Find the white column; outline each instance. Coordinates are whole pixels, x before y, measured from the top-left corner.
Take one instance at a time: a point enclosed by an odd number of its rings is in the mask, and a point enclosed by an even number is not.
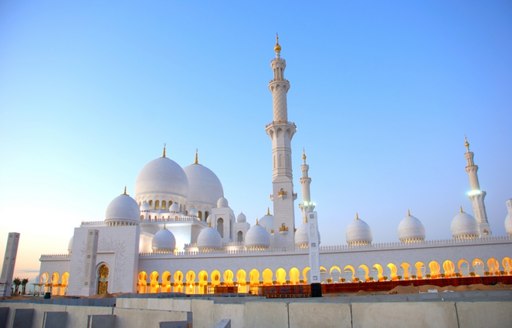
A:
[[[11,232],[8,234],[8,238],[6,246],[5,255],[3,264],[2,271],[0,278],[0,296],[11,296],[11,288],[13,280],[13,277],[18,247],[20,234],[15,232]]]
[[[487,217],[484,200],[487,192],[481,190],[480,187],[478,177],[478,166],[474,164],[474,153],[470,151],[469,147],[470,145],[467,139],[465,139],[465,143],[466,151],[465,156],[467,164],[465,168],[469,178],[470,187],[470,191],[468,192],[468,196],[471,202],[474,216],[477,221],[479,230],[480,237],[490,236],[492,233]]]

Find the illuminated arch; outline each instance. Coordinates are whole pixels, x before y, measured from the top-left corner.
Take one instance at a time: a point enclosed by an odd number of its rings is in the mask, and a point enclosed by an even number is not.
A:
[[[484,262],[479,258],[474,258],[472,262],[473,274],[477,276],[483,276],[484,274]]]
[[[177,292],[182,292],[183,290],[183,273],[180,271],[176,271],[174,274],[173,279],[174,277],[174,291]]]
[[[498,261],[494,258],[489,258],[487,261],[487,271],[488,271],[490,275],[499,275],[500,271],[500,266]]]
[[[289,273],[290,279],[290,283],[293,284],[299,284],[300,282],[300,272],[297,267],[292,267],[294,268],[291,268]]]
[[[250,284],[252,286],[256,286],[260,284],[260,274],[258,270],[254,269],[252,270],[251,270],[249,274]]]
[[[164,292],[170,292],[171,290],[171,273],[168,271],[164,271],[166,272],[163,272],[162,276],[161,291]]]
[[[431,278],[438,278],[440,275],[440,266],[438,262],[436,261],[432,261],[430,262],[429,263],[429,273]]]
[[[377,263],[372,266],[375,270],[377,273],[377,280],[380,281],[384,281],[385,279],[385,277],[383,275],[383,270],[384,272],[382,265],[378,263]]]
[[[354,281],[355,279],[355,270],[353,266],[351,265],[346,265],[344,268],[344,272],[346,273],[350,273],[351,275],[350,279],[347,279],[347,281]]]
[[[451,277],[455,276],[455,267],[454,263],[450,260],[444,260],[442,267],[443,265],[444,276],[447,277]]]
[[[147,292],[147,274],[145,271],[141,271],[140,273],[139,271],[138,277],[137,292],[142,294]]]
[[[273,283],[273,271],[268,268],[262,272],[263,284],[266,285],[272,285]]]
[[[198,275],[199,283],[199,294],[207,294],[208,292],[208,288],[207,290],[208,284],[208,275],[207,271],[203,270],[201,271],[200,271]]]
[[[406,262],[402,262],[400,265],[400,266],[402,269],[402,276],[404,280],[406,280],[410,279],[410,264]]]
[[[234,273],[230,270],[226,270],[223,275],[224,283],[231,286],[235,283],[233,281],[234,275]]]
[[[340,267],[335,265],[331,267],[329,271],[331,278],[333,282],[341,282],[342,280],[342,271]]]
[[[286,284],[286,270],[285,270],[282,268],[278,268],[276,272],[276,282],[279,284]]]
[[[469,276],[470,268],[469,262],[466,259],[462,258],[457,262],[458,274],[461,276]]]
[[[154,271],[150,274],[150,293],[157,293],[159,292],[159,288],[160,286],[158,281],[159,277],[159,276],[158,272]]]
[[[326,282],[327,276],[328,276],[327,273],[328,272],[326,268],[324,266],[320,266],[320,274],[321,282]]]
[[[393,280],[398,280],[398,270],[395,264],[393,263],[388,263],[387,266],[388,270],[389,268],[390,275],[390,279]]]
[[[512,259],[509,257],[504,257],[502,260],[502,265],[505,273],[507,274],[511,274],[512,272]]]
[[[302,272],[303,280],[304,283],[307,283],[308,281],[308,276],[310,271],[310,267],[305,267]]]
[[[212,271],[210,276],[211,278],[211,282],[212,286],[216,286],[220,285],[221,275],[219,270],[216,270]]]
[[[370,280],[369,269],[367,265],[363,264],[361,264],[358,268],[358,269],[362,269],[364,273],[364,281],[368,281]]]
[[[195,294],[195,282],[196,274],[194,271],[190,270],[186,273],[185,280],[186,278],[186,293],[189,294]]]
[[[61,295],[65,295],[67,292],[68,283],[69,279],[69,272],[64,272],[61,277]]]
[[[236,275],[236,279],[238,286],[238,292],[241,293],[246,293],[248,292],[247,285],[246,271],[241,269],[237,271]]]
[[[97,290],[97,294],[102,295],[107,294],[108,292],[108,286],[109,268],[107,264],[103,262],[98,266],[97,271],[97,280],[96,284]]]
[[[52,287],[52,295],[58,295],[59,293],[59,278],[60,276],[58,272],[53,272],[52,275],[51,283]]]
[[[415,263],[416,275],[418,279],[423,279],[425,274],[425,264],[423,262],[419,261]]]

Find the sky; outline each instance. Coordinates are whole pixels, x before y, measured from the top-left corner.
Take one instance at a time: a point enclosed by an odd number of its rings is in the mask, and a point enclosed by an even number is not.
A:
[[[345,244],[345,230],[357,213],[371,226],[374,243],[397,241],[397,228],[408,209],[425,224],[427,240],[450,239],[450,222],[461,206],[472,213],[466,193],[469,187],[464,158],[464,136],[468,136],[477,166],[482,189],[487,192],[486,207],[493,235],[505,235],[506,200],[512,198],[512,41],[512,3],[508,1],[331,1],[309,2],[285,1],[63,1],[27,1],[7,0],[0,2],[0,253],[4,254],[8,231],[21,232],[15,275],[23,277],[37,275],[39,255],[65,253],[73,231],[83,221],[101,221],[109,202],[127,188],[133,197],[136,177],[146,163],[160,156],[165,142],[168,156],[183,167],[192,164],[197,147],[200,163],[213,170],[223,183],[224,193],[236,215],[243,211],[251,224],[271,206],[271,143],[263,128],[272,121],[272,98],[267,86],[272,76],[270,65],[277,31],[287,65],[285,76],[292,84],[288,94],[288,118],[298,126],[292,145],[295,190],[301,198],[299,181],[302,148],[306,150],[312,180],[311,197],[317,205],[320,232],[323,245]],[[300,223],[300,212],[296,205],[296,225]]]

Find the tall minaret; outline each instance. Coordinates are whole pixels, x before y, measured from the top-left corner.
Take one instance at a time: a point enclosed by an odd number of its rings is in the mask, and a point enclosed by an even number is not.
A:
[[[307,157],[304,150],[303,152],[302,159],[303,159],[303,163],[301,166],[302,173],[302,177],[300,178],[300,182],[302,186],[302,203],[299,204],[300,209],[301,208],[303,216],[303,223],[307,223],[307,213],[314,210],[315,205],[311,202],[310,193],[310,189],[311,179],[308,174],[309,166],[306,161]]]
[[[274,245],[279,247],[294,248],[294,233],[295,229],[294,214],[294,202],[296,195],[293,191],[293,183],[291,153],[291,139],[296,131],[296,127],[294,123],[288,121],[287,110],[287,95],[290,85],[288,80],[284,79],[284,72],[286,65],[286,61],[280,57],[281,48],[277,35],[276,38],[276,44],[274,48],[276,56],[271,62],[271,67],[273,71],[274,77],[269,83],[269,90],[271,91],[273,100],[273,121],[266,126],[266,132],[272,140],[273,172],[273,192],[270,197],[273,202],[274,216]]]
[[[484,200],[487,192],[481,190],[479,184],[477,172],[478,170],[478,166],[474,164],[474,153],[470,151],[469,143],[466,137],[465,139],[465,145],[466,149],[465,156],[467,163],[465,169],[468,174],[469,178],[470,186],[470,191],[468,192],[468,196],[472,204],[473,212],[474,216],[477,221],[480,235],[480,237],[490,236],[492,233],[488,221],[485,206]]]

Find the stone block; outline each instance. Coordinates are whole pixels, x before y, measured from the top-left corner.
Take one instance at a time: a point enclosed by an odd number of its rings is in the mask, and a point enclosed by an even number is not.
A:
[[[224,319],[220,321],[213,327],[216,328],[231,328],[231,320],[227,319]]]
[[[28,309],[15,309],[14,319],[13,324],[13,328],[32,328],[34,312],[35,312],[34,309],[26,308]]]
[[[89,315],[112,315],[113,311],[111,307],[84,306],[67,306],[66,310],[68,314],[67,321],[67,327],[86,327],[89,320]]]
[[[161,322],[186,321],[190,318],[189,312],[179,311],[169,311],[138,309],[119,309],[114,309],[114,313],[117,317],[117,326],[125,328],[154,327],[158,327]]]
[[[186,321],[169,321],[167,322],[160,322],[159,324],[159,328],[189,328],[188,322]]]
[[[114,315],[90,315],[89,318],[87,327],[90,328],[110,328],[115,327],[116,323],[116,316]]]
[[[236,304],[230,303],[228,304],[214,304],[213,309],[213,322],[220,322],[223,320],[230,320],[230,327],[236,328],[240,328],[244,327],[244,310],[245,304]]]
[[[66,328],[67,320],[67,312],[44,312],[43,324],[43,328]]]
[[[244,316],[245,320],[244,327],[250,328],[253,327],[263,327],[284,328],[288,328],[288,304],[284,302],[277,302],[271,301],[261,302],[255,301],[253,302],[247,302],[245,306],[245,312]]]
[[[432,327],[457,327],[457,319],[455,309],[455,304],[452,302],[384,302],[380,303],[352,303],[352,319],[354,328],[363,327],[391,327],[395,328],[408,327],[412,325],[417,328]]]
[[[512,301],[508,302],[457,302],[456,304],[458,315],[460,328],[487,327],[487,328],[500,327],[505,327],[511,325],[512,321]]]
[[[214,301],[210,300],[193,299],[191,302],[191,310],[193,314],[193,328],[211,328],[212,324],[214,321]]]
[[[7,326],[7,322],[9,313],[9,307],[0,307],[0,327],[5,327]]]
[[[290,327],[293,328],[320,327],[351,327],[351,320],[350,305],[342,303],[322,303],[316,302],[312,303],[308,302],[293,302],[289,304],[289,313]]]

